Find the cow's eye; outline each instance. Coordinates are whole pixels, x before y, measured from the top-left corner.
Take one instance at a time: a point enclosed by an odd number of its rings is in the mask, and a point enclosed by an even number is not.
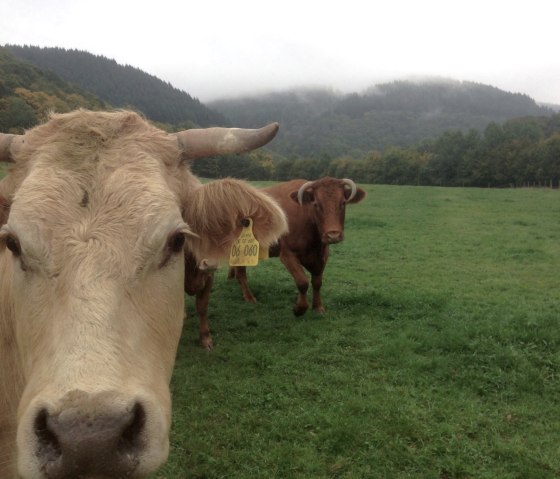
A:
[[[21,269],[24,271],[28,271],[28,268],[22,257],[22,251],[20,242],[18,238],[14,234],[8,233],[4,238],[4,243],[7,249],[12,253],[14,257],[19,259]]]
[[[185,233],[178,231],[169,235],[168,240],[167,238],[166,248],[163,259],[159,265],[160,268],[165,267],[174,256],[182,252],[185,242]]]
[[[185,237],[184,233],[180,232],[176,232],[171,235],[168,239],[167,246],[168,250],[173,253],[180,253],[183,249],[185,242]]]
[[[19,241],[18,238],[11,234],[8,234],[5,239],[5,242],[6,246],[12,253],[15,257],[21,257],[21,246]]]

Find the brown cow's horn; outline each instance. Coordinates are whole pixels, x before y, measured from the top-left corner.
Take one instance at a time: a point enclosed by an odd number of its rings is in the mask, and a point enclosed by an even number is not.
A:
[[[186,159],[195,159],[218,155],[232,154],[248,152],[264,145],[273,139],[279,128],[278,123],[272,123],[259,129],[221,128],[191,129],[182,131],[174,134],[177,138],[180,146],[184,153]]]
[[[312,181],[308,181],[302,185],[298,191],[297,197],[299,205],[303,205],[303,195],[306,190],[310,188],[313,184],[313,182]]]
[[[355,196],[357,192],[357,187],[353,180],[347,179],[342,179],[342,183],[343,181],[344,185],[348,185],[351,189],[351,191],[350,195],[346,201],[351,201]]]
[[[24,135],[6,134],[0,133],[0,161],[7,162],[14,162],[13,156],[21,147],[24,141]]]

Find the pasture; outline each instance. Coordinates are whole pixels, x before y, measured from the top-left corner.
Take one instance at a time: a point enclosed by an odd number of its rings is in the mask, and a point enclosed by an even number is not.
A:
[[[227,269],[218,271],[210,304],[210,323],[216,348],[209,353],[199,348],[193,297],[185,298],[189,316],[182,335],[172,385],[174,402],[170,460],[152,479],[285,478],[424,478],[428,479],[507,478],[555,478],[560,476],[560,291],[560,191],[531,189],[503,190],[374,186],[361,185],[369,194],[363,203],[347,208],[346,241],[332,247],[323,288],[326,315],[310,312],[297,319],[290,310],[297,294],[291,278],[276,257],[248,270],[250,284],[260,303],[253,305],[244,303],[237,283],[226,279]]]
[[[427,478],[551,478],[560,476],[560,290],[560,192],[551,190],[500,190],[367,186],[368,197],[363,203],[347,208],[346,241],[332,247],[323,287],[326,315],[310,312],[297,319],[290,311],[296,295],[294,283],[276,258],[248,270],[250,284],[259,304],[244,304],[237,282],[226,280],[227,269],[218,272],[210,303],[210,323],[216,348],[209,353],[198,348],[193,298],[185,298],[189,316],[182,335],[172,385],[174,401],[170,461],[154,478]]]

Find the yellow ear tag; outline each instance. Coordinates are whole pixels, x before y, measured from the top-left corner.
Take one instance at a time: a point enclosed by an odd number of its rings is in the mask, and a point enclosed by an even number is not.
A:
[[[233,244],[231,249],[229,261],[229,266],[257,266],[259,259],[259,252],[260,246],[253,234],[252,229],[252,219],[248,218],[248,225],[243,228],[239,237]]]

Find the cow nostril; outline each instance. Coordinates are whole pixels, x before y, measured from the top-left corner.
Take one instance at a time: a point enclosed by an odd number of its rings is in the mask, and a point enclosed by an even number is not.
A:
[[[336,243],[342,241],[343,237],[343,233],[340,231],[330,231],[326,233],[326,238],[328,243]]]
[[[105,403],[101,409],[100,401],[94,399],[81,403],[79,408],[75,404],[53,414],[45,408],[40,410],[36,416],[33,425],[37,446],[36,455],[47,477],[51,479],[63,479],[78,477],[127,477],[133,473],[140,461],[145,448],[144,431],[147,421],[146,408],[138,401],[123,409],[108,407]]]
[[[141,433],[145,425],[146,419],[146,414],[142,405],[137,402],[134,406],[132,412],[130,422],[124,429],[120,439],[118,448],[120,453],[126,454],[129,453],[133,453],[141,447],[140,441]]]
[[[34,431],[38,440],[39,454],[42,457],[51,462],[54,461],[60,457],[62,453],[62,449],[56,434],[48,425],[48,413],[46,409],[41,409],[35,419],[34,426]]]

